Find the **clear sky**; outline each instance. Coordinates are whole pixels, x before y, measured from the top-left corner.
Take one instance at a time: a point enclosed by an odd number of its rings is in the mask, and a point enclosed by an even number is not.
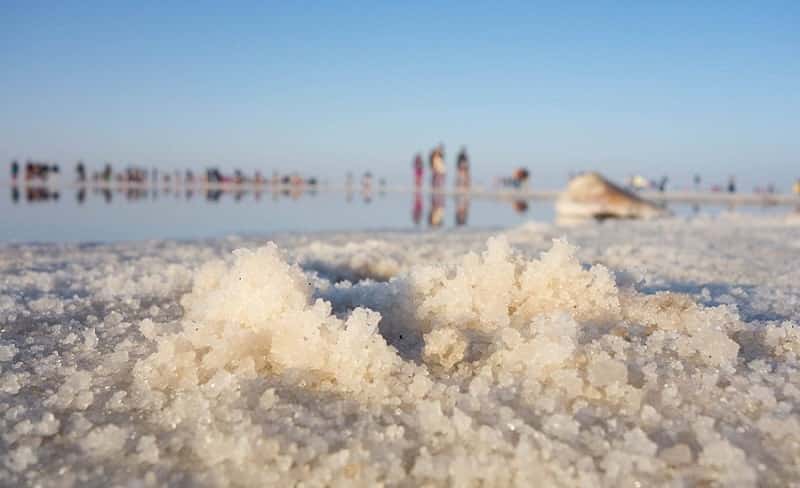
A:
[[[785,190],[800,173],[800,2],[456,2],[49,2],[0,0],[0,159],[33,157],[71,165],[79,158],[94,166],[106,161],[184,168],[218,164],[224,168],[298,170],[339,181],[346,170],[371,170],[398,183],[409,179],[411,155],[444,141],[451,165],[459,146],[467,145],[479,181],[527,164],[537,185],[561,185],[569,170],[599,169],[619,179],[635,172],[655,178],[668,173],[676,183],[687,183],[695,171],[720,182],[733,173],[751,185],[773,181]]]

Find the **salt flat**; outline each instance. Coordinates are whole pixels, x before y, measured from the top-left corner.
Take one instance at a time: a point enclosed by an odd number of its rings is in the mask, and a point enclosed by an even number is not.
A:
[[[198,241],[160,241],[89,245],[5,245],[0,252],[0,486],[287,486],[302,482],[307,486],[474,486],[679,486],[718,483],[727,486],[785,486],[800,480],[800,261],[800,219],[789,216],[761,217],[724,214],[716,217],[670,218],[646,222],[615,221],[572,227],[533,223],[502,231],[478,231],[297,234]]]

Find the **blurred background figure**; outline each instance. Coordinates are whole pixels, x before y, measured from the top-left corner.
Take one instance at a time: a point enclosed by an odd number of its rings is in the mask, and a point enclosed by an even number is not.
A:
[[[794,182],[793,187],[793,193],[796,195],[800,196],[800,178],[799,178]]]
[[[508,187],[518,189],[522,188],[527,186],[529,179],[529,171],[525,167],[521,167],[514,171],[511,177],[505,177],[500,179],[500,185],[504,187]]]
[[[11,177],[12,183],[16,184],[19,172],[19,164],[15,159],[11,164]]]
[[[695,192],[700,190],[701,182],[701,177],[699,174],[695,174],[693,180]]]
[[[639,191],[647,189],[651,187],[651,182],[646,178],[640,175],[634,175],[629,178],[628,184],[629,188],[635,191]]]
[[[729,179],[727,188],[729,193],[735,193],[736,191],[736,185],[734,176],[730,176]]]
[[[361,182],[362,192],[363,194],[367,195],[371,194],[372,190],[372,173],[368,171],[363,174]]]
[[[48,176],[48,184],[52,186],[58,186],[60,182],[59,180],[60,176],[60,168],[58,164],[53,164],[50,168]]]
[[[441,227],[444,221],[444,216],[445,206],[444,195],[433,193],[431,196],[431,207],[428,218],[429,227],[433,228],[437,228]]]
[[[471,184],[470,169],[468,156],[465,147],[462,148],[458,155],[456,169],[457,169],[456,180],[456,185],[457,189],[464,190],[469,188]]]
[[[456,205],[455,222],[456,226],[463,226],[467,224],[470,201],[470,198],[466,195],[459,195],[456,200]]]
[[[417,190],[421,188],[423,184],[424,170],[424,164],[421,153],[416,153],[413,163],[414,186]]]
[[[423,209],[423,205],[422,192],[418,191],[414,193],[414,198],[412,208],[412,221],[415,226],[419,226],[422,218]]]
[[[666,189],[667,184],[669,180],[668,176],[663,176],[659,182],[658,184],[658,188],[659,192],[664,192]]]
[[[440,144],[432,150],[430,156],[430,166],[432,174],[431,177],[432,188],[436,190],[440,189],[445,183],[446,167],[444,160],[445,157],[443,144]]]

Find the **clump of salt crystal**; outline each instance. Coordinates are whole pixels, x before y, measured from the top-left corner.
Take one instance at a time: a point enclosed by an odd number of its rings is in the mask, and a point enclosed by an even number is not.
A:
[[[12,360],[18,351],[17,347],[13,344],[4,344],[0,346],[0,362],[7,362]]]
[[[235,252],[235,260],[231,267],[220,261],[210,263],[203,267],[196,277],[193,290],[183,298],[182,303],[186,311],[182,333],[158,340],[158,352],[136,366],[137,375],[143,387],[160,389],[169,387],[194,388],[210,382],[225,372],[241,373],[247,370],[254,372],[292,370],[308,371],[309,381],[371,397],[384,394],[386,387],[380,379],[392,371],[401,361],[394,350],[388,346],[377,330],[380,314],[366,309],[354,309],[345,321],[332,315],[330,303],[321,300],[311,301],[311,288],[299,267],[287,263],[274,244],[253,251],[239,250]]]

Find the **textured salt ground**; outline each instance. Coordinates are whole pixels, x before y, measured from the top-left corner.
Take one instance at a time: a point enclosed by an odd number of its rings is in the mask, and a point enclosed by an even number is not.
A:
[[[0,486],[235,485],[432,485],[676,486],[719,483],[728,486],[789,485],[800,477],[800,375],[798,368],[800,305],[800,226],[795,219],[728,216],[711,219],[614,222],[569,228],[534,223],[505,231],[271,236],[284,253],[265,246],[265,238],[238,238],[201,242],[155,242],[107,245],[7,246],[0,251]],[[575,248],[552,242],[563,235]]]

